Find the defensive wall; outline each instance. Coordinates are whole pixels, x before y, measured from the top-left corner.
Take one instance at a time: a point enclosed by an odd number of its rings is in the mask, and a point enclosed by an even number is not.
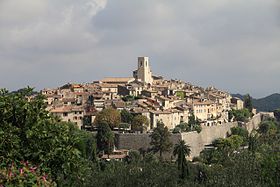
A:
[[[171,135],[171,140],[174,146],[179,140],[183,140],[191,147],[191,152],[190,159],[194,157],[199,156],[200,152],[206,147],[204,146],[211,144],[215,139],[220,138],[224,138],[231,133],[230,130],[233,127],[237,127],[239,123],[235,122],[227,123],[221,125],[213,126],[203,126],[201,133],[193,132],[189,132],[174,134]],[[118,133],[120,134],[116,134],[116,147],[119,149],[129,149],[140,150],[138,149],[148,150],[150,147],[150,140],[151,142],[150,134],[146,133],[142,134],[133,133],[127,134]],[[254,129],[257,129],[261,121],[269,117],[273,117],[273,113],[259,113],[254,115],[251,120],[247,123],[242,125],[250,132]],[[171,153],[165,153],[164,157],[169,158],[172,156]]]

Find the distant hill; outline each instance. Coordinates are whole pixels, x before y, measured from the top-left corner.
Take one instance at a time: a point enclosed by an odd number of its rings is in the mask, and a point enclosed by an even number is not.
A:
[[[262,98],[258,99],[254,99],[253,97],[253,106],[259,111],[272,111],[276,109],[280,108],[280,94],[276,93],[269,96]],[[240,94],[232,94],[233,97],[237,97],[243,100],[243,98],[244,96]]]

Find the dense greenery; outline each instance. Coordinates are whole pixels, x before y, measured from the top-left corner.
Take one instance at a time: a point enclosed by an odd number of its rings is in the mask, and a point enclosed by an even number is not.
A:
[[[133,119],[131,126],[132,131],[138,131],[142,132],[147,130],[149,123],[149,122],[146,116],[140,115],[136,115]]]
[[[97,127],[100,124],[105,123],[109,125],[111,129],[115,129],[113,128],[118,127],[121,121],[121,116],[120,112],[112,108],[106,108],[108,109],[103,109],[102,111],[98,113],[95,119],[94,123]]]
[[[237,121],[246,122],[248,122],[250,117],[251,117],[252,114],[251,114],[247,108],[243,108],[245,109],[238,110],[234,110],[234,109],[230,111],[229,112],[229,119],[233,119]]]
[[[247,110],[248,109],[249,112],[252,112],[253,108],[252,99],[252,97],[248,94],[244,96],[244,106]]]
[[[199,133],[201,132],[202,128],[200,124],[200,121],[197,119],[195,117],[193,113],[191,113],[191,115],[189,117],[189,122],[187,123],[183,122],[178,125],[173,129],[173,133],[189,132],[193,131],[197,131]]]
[[[229,137],[216,139],[210,147],[204,150],[194,162],[187,161],[185,156],[190,155],[190,149],[184,141],[178,142],[171,150],[170,133],[163,123],[159,123],[152,133],[152,150],[142,155],[137,151],[131,151],[129,156],[123,161],[103,161],[96,157],[97,152],[110,152],[113,142],[112,127],[116,127],[111,120],[99,120],[98,125],[98,132],[95,138],[94,134],[77,129],[74,124],[63,122],[46,112],[42,96],[29,97],[33,89],[24,89],[18,92],[10,93],[4,90],[0,90],[0,184],[6,186],[137,186],[239,186],[280,186],[280,128],[279,121],[268,119],[262,122],[259,129],[250,133],[240,127],[232,128]],[[159,159],[157,153],[162,156],[163,151],[173,153],[176,157],[177,162]],[[113,115],[117,114],[110,111],[109,115]]]
[[[279,120],[280,122],[280,108],[275,110],[274,111],[274,115],[278,122]]]
[[[258,131],[252,131],[247,138],[247,134],[244,130],[238,129],[231,129],[236,134],[224,139],[219,139],[213,142],[214,148],[204,150],[201,154],[201,160],[206,164],[212,166],[208,168],[209,174],[208,183],[219,186],[224,186],[225,184],[228,186],[279,186],[280,182],[279,178],[280,174],[280,154],[279,150],[280,142],[280,133],[279,122],[270,119],[267,121],[262,122]],[[250,145],[246,148],[241,145]]]
[[[159,153],[161,159],[162,161],[162,156],[164,152],[169,152],[172,146],[172,141],[171,143],[170,139],[171,134],[168,129],[162,122],[158,122],[157,125],[158,126],[154,129],[152,134],[150,135],[151,139],[151,143],[150,143],[152,147],[151,150],[155,153]]]
[[[120,114],[121,114],[121,120],[124,124],[125,123],[131,124],[134,117],[130,112],[126,110],[122,110]]]
[[[15,163],[28,162],[38,168],[36,175],[46,176],[60,185],[72,186],[83,184],[88,171],[90,168],[90,162],[95,159],[95,142],[93,135],[83,131],[78,130],[76,126],[70,123],[61,122],[57,119],[49,115],[46,111],[42,96],[38,95],[29,101],[28,96],[32,94],[32,89],[27,88],[18,92],[10,93],[5,90],[0,90],[0,157],[1,169],[4,171]],[[5,176],[0,182],[4,184],[9,181],[9,176]],[[23,185],[20,180],[15,185]],[[29,174],[26,170],[25,174]]]
[[[103,152],[107,154],[110,154],[112,152],[114,143],[114,134],[111,129],[109,125],[107,123],[103,122],[98,125],[98,129],[96,137],[97,141],[97,144],[98,152]]]
[[[173,153],[174,156],[178,156],[177,157],[176,161],[178,166],[178,170],[180,171],[180,178],[183,179],[187,176],[189,176],[189,170],[186,158],[186,156],[190,156],[191,150],[190,151],[190,146],[186,145],[186,142],[184,140],[180,140],[178,144],[175,145]]]

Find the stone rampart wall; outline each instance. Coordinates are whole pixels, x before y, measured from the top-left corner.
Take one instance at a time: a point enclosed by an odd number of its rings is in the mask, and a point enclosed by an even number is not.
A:
[[[208,127],[208,126],[203,127],[202,131],[200,133],[194,132],[181,133],[182,138],[191,148],[191,153],[190,157],[192,158],[196,156],[199,156],[199,153],[204,149],[205,145],[208,145],[212,143],[215,139],[220,138],[225,138],[230,131],[231,128],[239,125],[236,123],[228,123],[220,125]]]
[[[203,126],[201,133],[193,132],[189,132],[178,134],[172,134],[171,139],[172,143],[175,144],[180,140],[184,140],[191,148],[191,154],[190,158],[192,158],[199,155],[199,154],[205,147],[207,145],[211,144],[215,139],[220,138],[225,138],[230,132],[230,128],[239,126],[237,122],[227,123],[221,125],[215,126]],[[118,149],[132,149],[137,150],[141,149],[148,150],[150,147],[150,142],[151,140],[149,136],[151,134],[123,134],[119,133],[121,134],[116,134],[116,145]],[[245,128],[250,132],[254,129],[257,129],[262,120],[268,117],[273,117],[272,113],[259,113],[254,116],[249,122],[245,124]],[[167,153],[165,157],[171,157],[171,153]]]

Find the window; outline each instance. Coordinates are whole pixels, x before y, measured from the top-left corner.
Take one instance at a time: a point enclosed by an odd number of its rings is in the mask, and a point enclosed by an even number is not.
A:
[[[68,116],[68,113],[64,112],[66,113],[63,113],[63,116],[66,116],[64,117]]]

